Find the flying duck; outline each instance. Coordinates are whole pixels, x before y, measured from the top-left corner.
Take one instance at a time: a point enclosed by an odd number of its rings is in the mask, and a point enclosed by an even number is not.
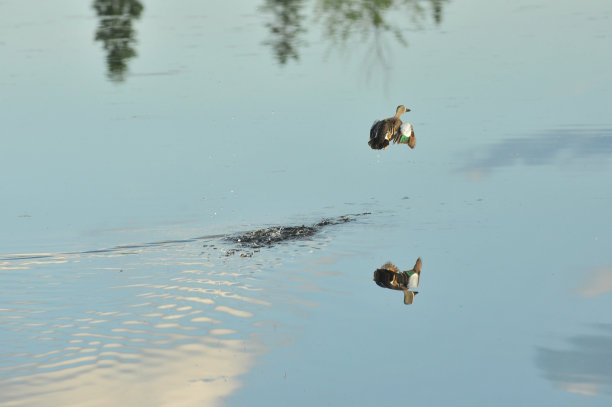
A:
[[[370,139],[368,143],[372,149],[386,149],[392,140],[394,143],[407,144],[413,149],[416,141],[413,128],[410,123],[402,123],[400,116],[405,113],[411,111],[403,105],[399,105],[396,110],[396,114],[392,117],[382,120],[375,121],[370,130]]]
[[[412,304],[415,295],[419,292],[408,290],[417,288],[419,284],[422,262],[419,257],[411,270],[401,272],[396,266],[389,262],[386,263],[374,272],[374,280],[376,284],[382,287],[397,290],[402,290],[404,293],[404,304]]]

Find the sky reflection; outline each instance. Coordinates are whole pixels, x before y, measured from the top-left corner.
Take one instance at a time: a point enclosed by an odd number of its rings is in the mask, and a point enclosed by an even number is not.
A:
[[[591,334],[577,335],[570,338],[570,348],[563,350],[548,348],[537,348],[536,363],[543,372],[546,378],[555,384],[559,389],[569,392],[592,396],[601,394],[612,395],[612,324],[603,324],[598,326],[602,332],[598,334]]]
[[[280,267],[279,252],[303,253],[304,248],[321,247],[321,242],[307,240],[293,243],[300,246],[279,245],[281,251],[270,252],[268,248],[258,252],[255,259],[227,255],[227,245],[233,245],[224,235],[144,244],[121,245],[107,249],[68,253],[4,255],[0,263],[3,280],[0,313],[3,341],[7,342],[0,352],[0,392],[9,406],[42,405],[88,405],[100,406],[125,404],[138,405],[214,405],[241,386],[239,377],[249,371],[257,356],[271,346],[286,342],[287,329],[275,319],[280,313],[303,313],[302,308],[315,306],[316,302],[301,302],[298,294],[292,294],[293,301],[280,301],[279,296],[263,286],[262,269]],[[304,276],[297,277],[285,271],[275,286],[284,294],[286,288],[310,291],[314,285]],[[341,217],[316,223],[339,227],[348,221]],[[315,240],[325,241],[323,230]]]
[[[567,354],[586,352],[592,348],[557,341],[586,334],[583,327],[609,321],[612,297],[608,288],[612,231],[609,145],[601,141],[609,136],[611,1],[566,2],[542,0],[537,7],[506,1],[441,2],[437,18],[433,2],[421,1],[424,13],[413,23],[411,3],[392,1],[376,11],[390,30],[376,27],[368,13],[359,20],[347,19],[342,8],[323,11],[321,0],[296,2],[301,25],[285,64],[281,66],[270,41],[279,11],[261,11],[266,0],[225,2],[139,0],[145,8],[125,44],[139,55],[125,58],[124,82],[109,81],[110,68],[103,62],[104,42],[92,39],[103,18],[92,7],[94,1],[40,2],[3,1],[0,78],[4,130],[0,155],[0,254],[0,271],[0,393],[38,405],[58,401],[64,389],[73,400],[122,390],[131,405],[151,406],[150,393],[167,405],[189,404],[192,394],[186,383],[219,383],[220,389],[201,387],[200,395],[231,393],[227,405],[248,405],[265,395],[270,406],[355,405],[560,405],[609,406],[610,398],[599,383],[610,376],[603,366],[585,367]],[[399,148],[378,153],[364,143],[373,119],[401,103],[410,104],[420,147],[411,154]],[[373,215],[315,232],[311,236],[253,250],[223,238],[276,225],[311,225],[327,216],[367,211]],[[377,287],[372,281],[373,270],[388,260],[410,268],[418,255],[426,259],[426,285],[410,307],[399,304],[403,293]],[[389,69],[372,79],[389,78],[389,89],[364,80],[363,73],[373,63],[382,66],[375,50],[379,44]],[[419,343],[417,351],[382,358],[373,345]],[[325,34],[329,18],[337,16],[338,30],[349,27],[347,40]],[[610,334],[604,330],[593,334],[603,354]],[[477,184],[464,176],[473,169],[491,177]],[[589,397],[558,390],[557,383],[587,394],[605,394]],[[409,382],[409,392],[380,392],[380,388],[405,388]],[[366,3],[351,2],[346,2],[349,13]],[[218,234],[206,241],[189,237]],[[539,345],[541,366],[533,362]],[[394,36],[397,28],[408,46]]]
[[[553,165],[567,166],[579,161],[588,160],[592,163],[597,163],[599,159],[607,163],[612,157],[612,128],[591,129],[587,128],[565,128],[547,131],[526,137],[515,137],[506,139],[484,148],[479,152],[474,153],[472,158],[468,159],[468,163],[463,167],[462,171],[483,176],[488,174],[498,168],[507,167],[515,165],[538,166]]]
[[[578,294],[584,297],[589,298],[596,297],[607,293],[612,292],[612,267],[599,267],[591,270],[584,282],[577,290]]]

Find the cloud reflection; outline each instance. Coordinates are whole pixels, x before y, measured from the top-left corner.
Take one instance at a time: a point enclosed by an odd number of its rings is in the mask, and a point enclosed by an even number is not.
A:
[[[99,406],[111,406],[166,405],[170,406],[213,405],[236,390],[242,384],[235,378],[246,373],[254,362],[253,357],[255,350],[247,348],[244,341],[218,338],[222,335],[232,333],[228,331],[214,331],[212,337],[204,338],[196,342],[168,348],[150,348],[128,360],[120,352],[106,351],[91,356],[81,357],[83,363],[70,366],[57,366],[62,368],[11,379],[0,383],[3,403],[13,406],[37,405],[74,406],[78,405]]]
[[[579,294],[584,297],[595,297],[612,291],[612,267],[600,267],[602,268],[597,268],[591,272],[587,279],[578,290]]]
[[[607,159],[612,156],[612,128],[593,129],[579,128],[567,128],[547,131],[527,137],[520,137],[510,138],[491,145],[480,154],[469,159],[469,163],[461,169],[477,179],[499,168],[522,164],[528,166],[541,166],[559,164],[566,165],[579,160],[588,160]]]
[[[0,349],[0,391],[3,403],[11,406],[32,405],[215,405],[240,386],[239,376],[248,372],[256,356],[272,347],[287,343],[291,336],[281,317],[286,313],[300,315],[316,302],[295,300],[296,294],[314,285],[304,272],[297,276],[284,269],[281,274],[272,272],[288,261],[325,245],[327,237],[319,228],[351,222],[352,216],[323,219],[309,227],[322,234],[316,239],[298,240],[295,245],[280,245],[274,250],[262,250],[257,260],[225,255],[227,247],[237,247],[230,235],[213,235],[177,240],[118,245],[103,249],[58,253],[21,253],[0,255],[0,274],[3,291],[0,301],[0,318],[5,346]],[[274,234],[279,228],[266,228]],[[267,279],[257,277],[265,272]]]
[[[604,394],[612,396],[612,324],[599,325],[603,333],[590,335],[580,335],[573,337],[569,340],[571,347],[566,350],[560,350],[544,348],[537,348],[536,363],[544,373],[545,377],[554,383],[556,387],[564,391],[591,396]]]

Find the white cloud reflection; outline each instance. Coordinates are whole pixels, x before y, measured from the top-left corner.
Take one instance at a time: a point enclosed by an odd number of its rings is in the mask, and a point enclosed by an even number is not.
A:
[[[93,364],[86,364],[13,378],[0,383],[3,405],[7,407],[28,406],[133,406],[137,405],[158,406],[216,406],[242,384],[237,377],[249,371],[257,350],[243,340],[219,339],[217,335],[228,334],[232,332],[220,331],[214,333],[216,337],[206,337],[195,343],[190,343],[168,348],[147,348],[134,357],[131,363],[108,352],[107,358],[101,358],[102,354],[84,357],[98,360]]]
[[[585,282],[577,290],[579,295],[589,298],[598,296],[612,291],[612,267],[601,267],[595,269],[590,272]]]

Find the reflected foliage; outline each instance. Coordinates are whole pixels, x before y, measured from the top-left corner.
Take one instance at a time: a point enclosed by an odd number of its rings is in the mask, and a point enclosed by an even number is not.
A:
[[[325,22],[326,32],[332,39],[345,41],[353,35],[360,35],[365,38],[373,31],[387,31],[392,33],[400,43],[406,46],[407,42],[401,31],[409,27],[404,17],[410,17],[410,24],[419,24],[426,16],[428,2],[431,6],[434,20],[438,25],[442,20],[442,4],[448,0],[431,0],[427,1],[411,0],[365,0],[361,1],[347,0],[319,0],[319,13]],[[392,14],[397,14],[399,21],[393,21]],[[410,13],[405,14],[405,10]]]
[[[374,37],[374,51],[378,58],[384,58],[384,54],[381,33],[390,32],[403,47],[408,44],[403,31],[412,28],[420,28],[430,11],[436,24],[441,24],[443,5],[450,0],[315,0],[316,20],[322,22],[325,36],[334,45],[342,47],[351,37],[357,37],[361,43],[366,42],[370,37]],[[303,27],[305,18],[302,12],[305,5],[305,0],[266,0],[262,10],[272,15],[274,21],[265,25],[270,29],[271,39],[264,43],[272,46],[277,60],[281,65],[292,59],[299,59],[299,47],[305,43],[300,35],[306,31]]]
[[[297,48],[304,43],[300,35],[306,31],[302,26],[304,19],[302,12],[304,4],[304,0],[266,0],[264,5],[261,9],[272,16],[273,21],[266,24],[270,32],[270,39],[264,43],[271,46],[277,60],[281,64],[285,64],[289,59],[298,60],[299,56]]]
[[[589,395],[607,394],[612,396],[612,325],[600,325],[600,327],[604,332],[600,334],[584,335],[575,336],[570,339],[571,349],[563,350],[537,348],[536,364],[543,370],[545,377],[562,390],[574,393]]]
[[[102,42],[106,52],[107,68],[108,75],[111,80],[115,82],[120,82],[124,80],[127,69],[127,62],[137,54],[133,46],[136,41],[135,36],[135,32],[132,26],[132,21],[140,17],[144,8],[142,4],[136,0],[96,0],[93,5],[99,18],[99,25],[95,35],[95,40]]]

